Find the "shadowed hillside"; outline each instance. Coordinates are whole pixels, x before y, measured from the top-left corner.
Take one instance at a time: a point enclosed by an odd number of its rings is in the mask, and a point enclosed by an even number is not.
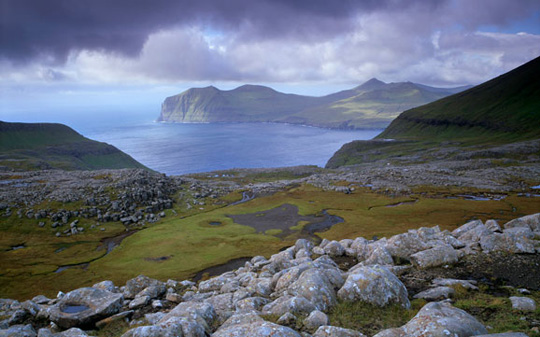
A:
[[[9,123],[0,121],[0,165],[14,169],[42,169],[57,168],[70,170],[77,169],[88,170],[110,168],[145,168],[143,165],[111,145],[86,138],[67,126],[61,124],[41,123]]]

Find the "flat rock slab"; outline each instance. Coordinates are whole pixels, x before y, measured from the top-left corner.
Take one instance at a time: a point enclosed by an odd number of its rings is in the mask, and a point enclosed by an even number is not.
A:
[[[102,289],[90,288],[77,289],[68,293],[55,305],[50,308],[50,319],[59,326],[65,329],[73,327],[92,327],[94,323],[102,319],[115,314],[121,309],[124,298],[122,294],[110,292]]]

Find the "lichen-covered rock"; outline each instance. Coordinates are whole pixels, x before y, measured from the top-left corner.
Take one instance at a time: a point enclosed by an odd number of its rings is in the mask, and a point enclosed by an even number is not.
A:
[[[502,230],[500,226],[496,220],[490,219],[491,220],[487,220],[485,224],[486,227],[493,232],[498,233],[502,232]]]
[[[122,308],[123,298],[122,294],[109,292],[105,290],[89,287],[74,290],[66,294],[53,306],[49,309],[49,318],[59,326],[66,329],[73,327],[87,327],[91,326],[96,322],[104,318],[115,314]]]
[[[529,215],[516,219],[510,221],[505,224],[504,227],[505,229],[509,228],[520,227],[528,227],[532,231],[538,233],[540,233],[540,213],[536,213],[536,214]]]
[[[402,327],[406,334],[413,336],[430,336],[434,337],[461,336],[472,336],[480,334],[486,334],[487,330],[477,319],[460,309],[453,307],[451,304],[443,302],[430,302],[423,307],[411,320]]]
[[[536,303],[533,299],[526,297],[510,297],[511,302],[512,304],[512,308],[517,310],[526,311],[535,311],[536,309]]]
[[[473,229],[478,226],[483,224],[481,220],[473,220],[461,226],[453,231],[452,230],[452,235],[459,239],[463,234]]]
[[[365,261],[361,262],[363,266],[364,265],[393,265],[393,261],[392,256],[389,252],[385,247],[377,247],[369,256]]]
[[[236,302],[235,307],[237,312],[243,312],[260,311],[264,305],[268,304],[271,301],[266,298],[262,297],[248,297],[250,298],[245,298]]]
[[[195,302],[185,302],[179,304],[172,310],[161,319],[158,323],[164,323],[175,317],[184,318],[196,322],[203,327],[208,332],[210,331],[210,327],[216,318],[217,317],[216,312],[211,304],[202,302],[203,303]]]
[[[325,326],[320,326],[317,330],[312,336],[313,337],[364,337],[366,336],[357,331],[334,326],[324,325]]]
[[[411,335],[406,334],[405,331],[404,332],[402,328],[389,328],[391,329],[386,329],[382,331],[381,331],[372,337],[410,337]]]
[[[461,280],[445,278],[437,278],[431,281],[434,286],[449,286],[449,287],[453,286],[458,285],[466,289],[474,290],[478,290],[478,288],[476,285],[477,282],[473,280]]]
[[[37,336],[36,332],[32,326],[32,325],[28,324],[26,325],[14,325],[9,327],[8,329],[4,329],[0,330],[0,337],[35,337]]]
[[[49,330],[50,329],[43,328],[38,331],[38,337],[87,337],[88,335],[86,332],[78,328],[71,328],[67,330],[58,333],[54,333]]]
[[[345,253],[345,249],[339,242],[335,241],[330,241],[326,246],[325,244],[324,250],[327,255],[334,257],[343,256]]]
[[[336,304],[336,293],[332,284],[323,271],[316,268],[310,268],[312,269],[305,270],[295,282],[288,288],[288,292],[294,295],[303,297],[312,303],[316,309],[325,311],[327,310]]]
[[[91,287],[109,291],[110,292],[117,292],[117,289],[114,284],[113,281],[107,280],[100,282],[93,285],[93,286]]]
[[[309,301],[303,297],[285,295],[266,305],[262,309],[263,314],[270,314],[280,316],[288,312],[296,315],[301,314],[308,314],[317,308]]]
[[[315,331],[317,329],[321,326],[326,325],[328,325],[329,321],[328,316],[324,313],[318,310],[313,310],[303,322],[305,328],[311,331]]]
[[[518,332],[508,332],[504,333],[488,334],[480,335],[476,335],[472,337],[528,337],[528,335],[524,333]]]
[[[392,256],[407,259],[409,258],[409,256],[420,251],[430,248],[415,232],[408,232],[391,237],[388,241],[386,247],[387,250]]]
[[[436,301],[440,300],[447,299],[453,296],[455,292],[456,291],[452,288],[444,286],[440,286],[440,287],[431,288],[421,292],[413,296],[413,298],[418,299],[418,298],[427,300],[428,301]]]
[[[252,313],[253,314],[237,314],[229,318],[211,337],[237,337],[241,336],[280,337],[301,337],[301,335],[295,331],[287,327],[265,321],[257,315]]]
[[[464,242],[468,244],[476,243],[480,241],[482,237],[493,234],[494,233],[485,226],[486,225],[480,224],[479,225],[466,232],[459,236],[459,240]]]
[[[140,275],[135,278],[131,279],[126,282],[126,285],[123,293],[125,298],[132,299],[138,294],[146,288],[152,286],[161,286],[165,287],[164,283],[155,279],[153,279],[143,275]]]
[[[205,292],[218,291],[226,284],[230,282],[233,277],[234,276],[230,273],[226,273],[212,278],[208,280],[201,282],[200,283],[198,288],[200,292]]]
[[[427,268],[441,266],[443,265],[456,263],[458,260],[458,253],[452,246],[448,245],[440,245],[427,250],[422,251],[414,254],[409,257],[413,265],[419,268]]]
[[[381,307],[393,303],[397,303],[406,308],[410,308],[407,290],[401,281],[391,272],[386,268],[382,266],[365,266],[357,269],[349,275],[344,284],[337,294],[340,299],[346,301],[364,301]]]

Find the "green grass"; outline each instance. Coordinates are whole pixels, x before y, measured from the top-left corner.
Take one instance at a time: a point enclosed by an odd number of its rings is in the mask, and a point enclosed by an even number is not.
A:
[[[270,196],[258,198],[242,204],[225,207],[208,203],[204,206],[205,210],[193,209],[188,213],[182,213],[178,208],[176,216],[171,212],[159,223],[150,226],[127,238],[109,255],[102,257],[103,252],[95,250],[101,238],[121,233],[125,227],[119,224],[106,223],[106,232],[88,229],[82,234],[66,238],[56,238],[48,222],[46,228],[38,228],[36,220],[20,219],[13,215],[2,223],[0,260],[4,268],[0,273],[0,297],[26,299],[41,293],[53,297],[58,290],[67,291],[108,279],[121,286],[129,279],[141,274],[163,280],[170,278],[182,280],[205,268],[224,263],[232,259],[247,256],[264,255],[268,257],[284,247],[293,245],[305,223],[300,223],[292,229],[297,231],[283,239],[272,236],[278,233],[256,234],[254,228],[233,223],[228,214],[246,214],[268,210],[286,203],[297,206],[301,215],[319,214],[323,209],[346,220],[319,235],[322,239],[337,240],[362,236],[368,238],[373,236],[386,237],[419,227],[440,225],[441,229],[453,229],[473,218],[484,220],[495,218],[502,222],[538,211],[537,201],[530,198],[520,198],[512,195],[501,201],[471,201],[456,199],[437,198],[437,191],[432,195],[426,195],[424,190],[418,195],[393,197],[360,189],[351,194],[324,191],[309,185],[303,185]],[[88,262],[97,258],[86,270],[69,269],[58,274],[50,273],[60,265]],[[392,207],[383,206],[409,200],[412,196],[419,200],[415,203]],[[25,242],[27,248],[14,251],[6,251],[11,247]],[[59,247],[68,247],[62,253],[54,253]],[[221,222],[220,226],[210,226],[209,222]],[[92,224],[81,220],[82,227]],[[171,257],[166,260],[155,259],[164,256]]]
[[[337,305],[331,309],[328,315],[331,325],[359,331],[367,336],[371,336],[382,330],[390,328],[396,328],[403,325],[413,318],[426,302],[423,300],[416,299],[411,302],[411,309],[407,310],[400,305],[394,304],[383,307],[380,307],[359,301],[355,302],[339,301]]]
[[[508,297],[502,297],[491,295],[486,292],[487,287],[480,284],[480,291],[469,291],[465,290],[460,287],[456,287],[455,301],[454,305],[459,308],[473,315],[485,325],[491,327],[490,333],[501,333],[510,331],[523,332],[532,337],[539,337],[540,333],[534,333],[530,331],[533,326],[531,322],[540,320],[540,306],[537,306],[536,311],[528,312],[512,309],[511,302]],[[540,291],[534,291],[529,295],[524,295],[535,300],[537,304],[540,303]],[[510,296],[524,296],[516,291]]]

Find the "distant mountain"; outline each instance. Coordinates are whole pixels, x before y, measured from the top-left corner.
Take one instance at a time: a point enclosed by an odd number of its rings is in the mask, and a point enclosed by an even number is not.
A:
[[[42,169],[61,169],[72,170],[79,169],[83,170],[129,168],[146,168],[127,154],[126,154],[111,145],[86,138],[64,124],[42,123],[12,123],[0,121],[0,166],[21,170]]]
[[[463,90],[463,88],[434,88],[409,82],[395,83],[385,83],[376,79],[371,79],[360,86],[321,97],[306,96],[281,93],[265,86],[247,85],[228,91],[220,90],[212,86],[204,88],[192,88],[178,95],[168,97],[163,103],[159,121],[187,123],[192,122],[281,122],[333,128],[355,129],[360,128],[381,128],[386,126],[404,110],[427,103]]]
[[[393,121],[387,129],[376,138],[411,139],[467,139],[518,140],[540,138],[540,57],[531,61],[509,72],[473,88],[428,104],[406,111]]]

